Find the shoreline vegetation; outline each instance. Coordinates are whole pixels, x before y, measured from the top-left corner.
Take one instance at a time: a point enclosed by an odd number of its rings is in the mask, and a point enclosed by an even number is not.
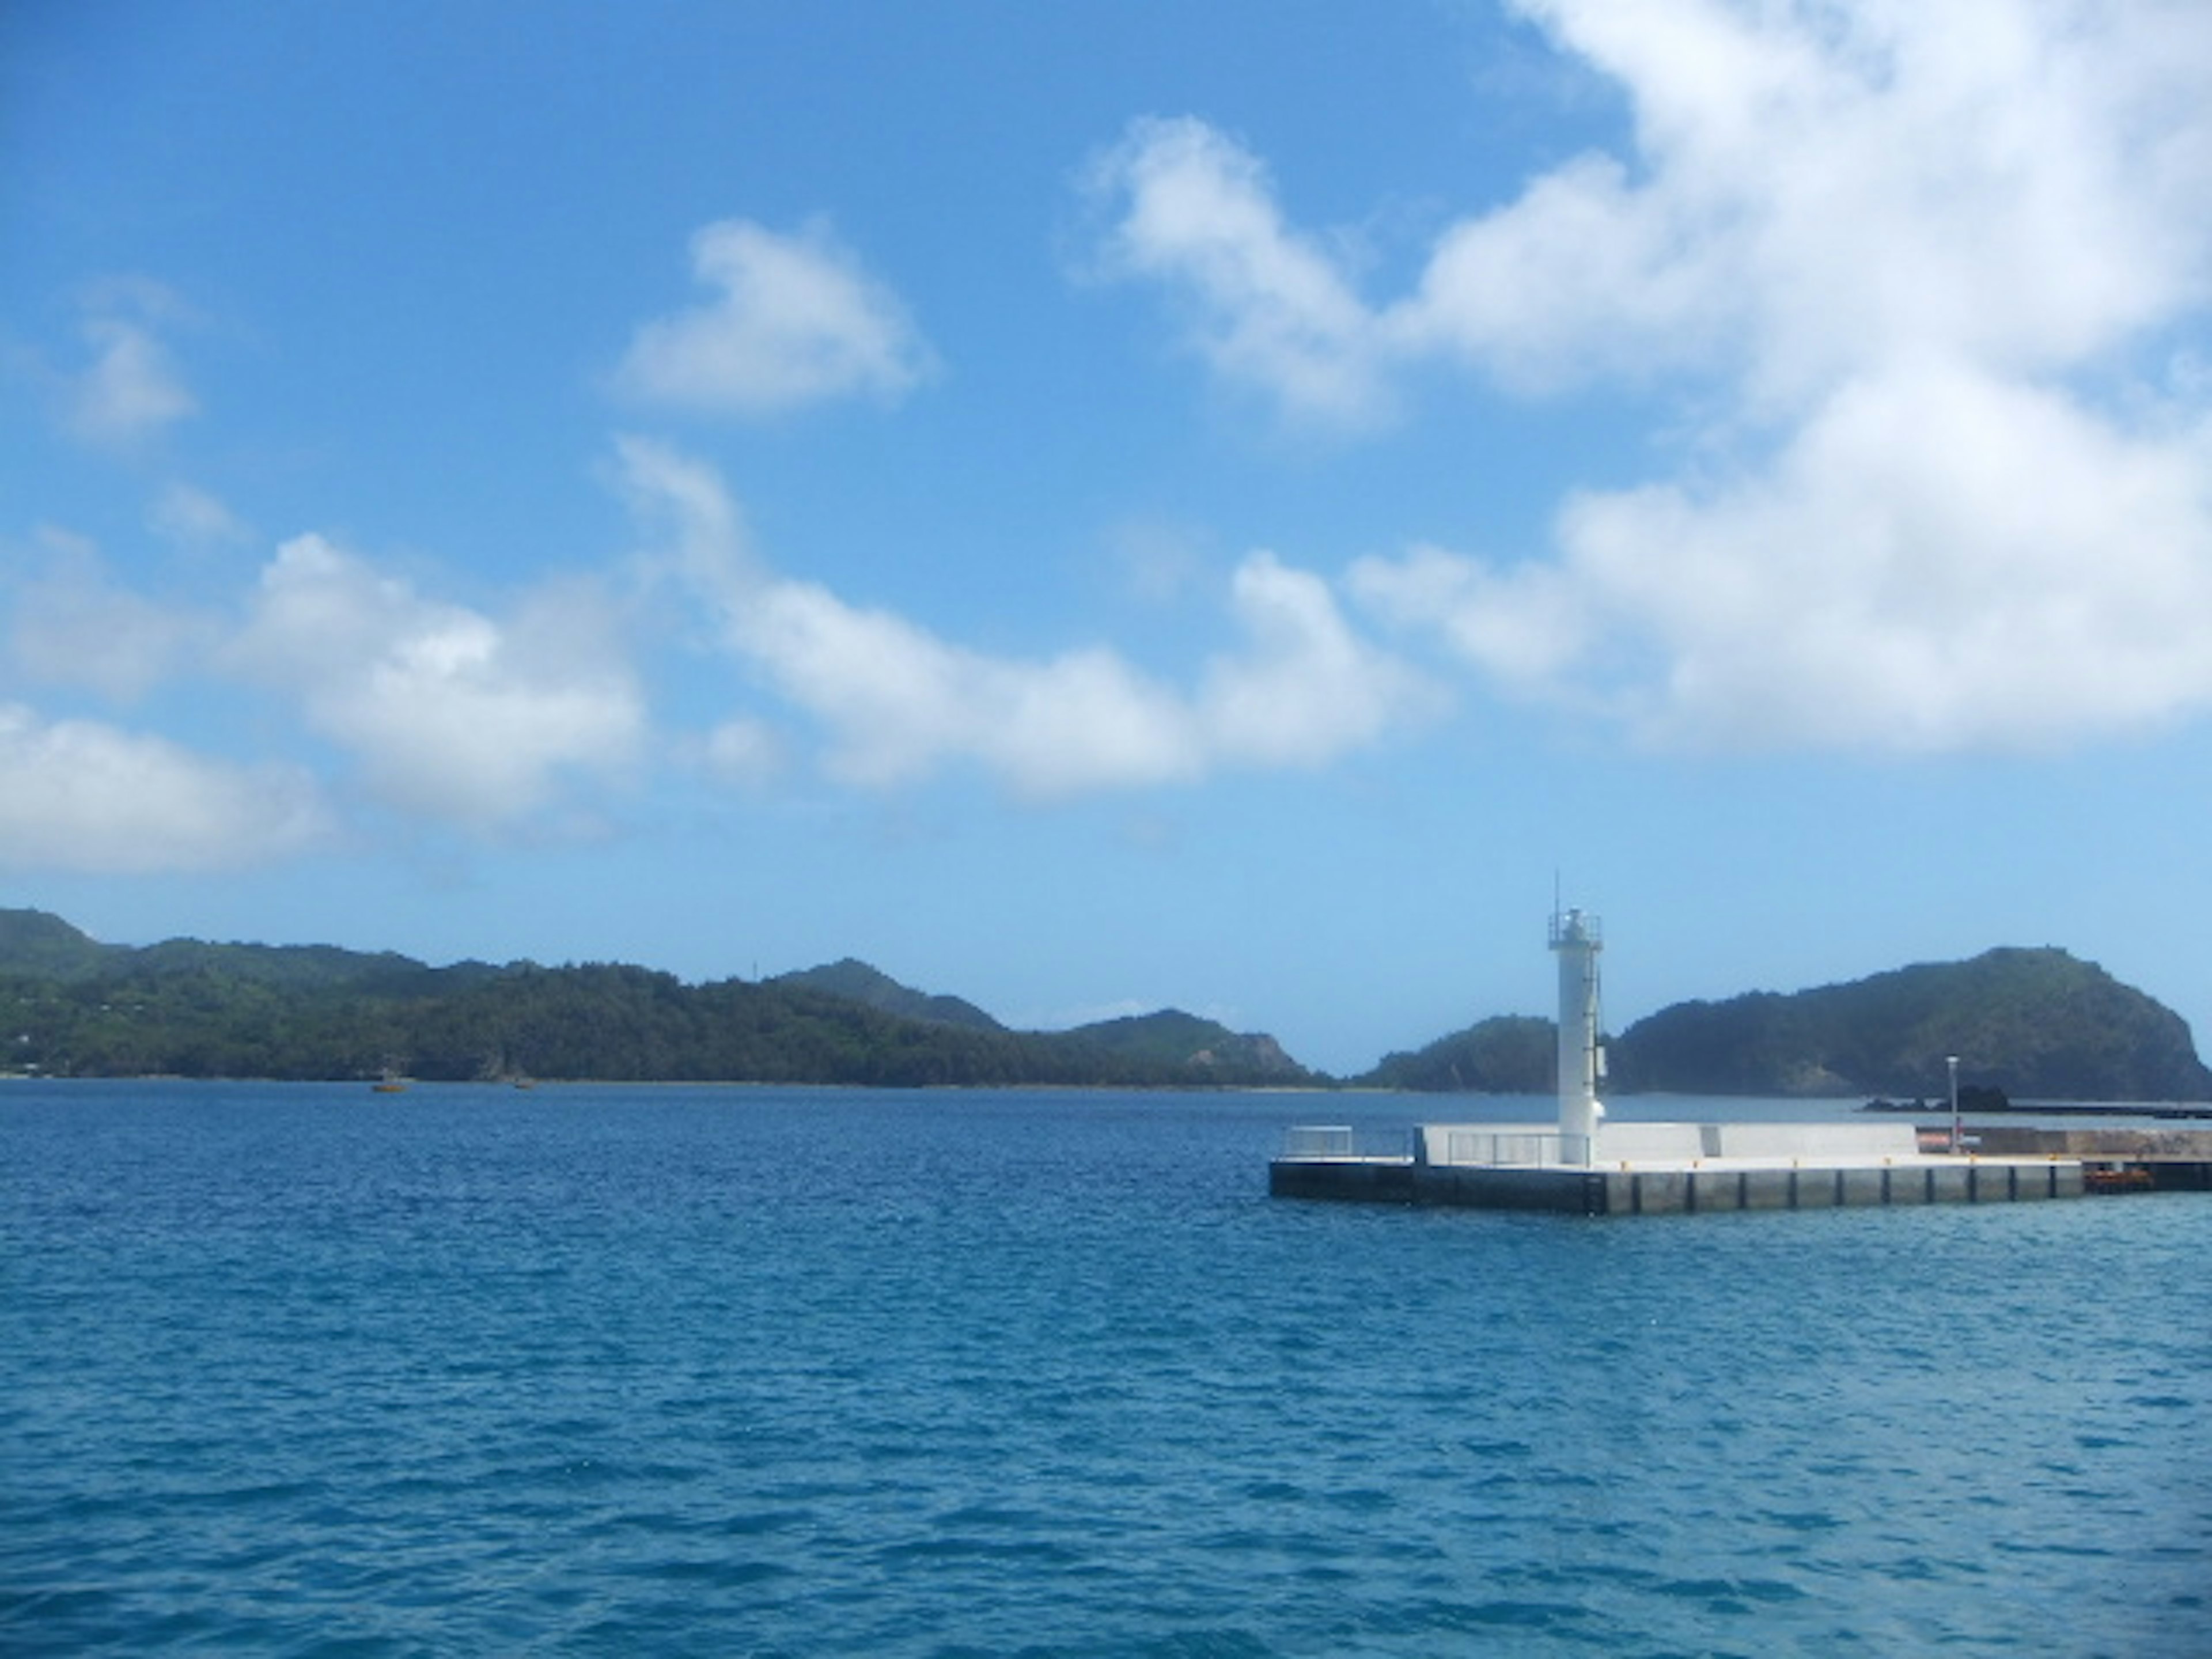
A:
[[[0,908],[0,1075],[331,1081],[696,1083],[927,1087],[1338,1089],[1526,1094],[1550,1092],[1556,1047],[1549,1018],[1494,1016],[1352,1077],[1334,1078],[1300,1064],[1274,1039],[1171,1009],[1054,1032],[1012,1030],[970,1002],[904,986],[857,959],[769,978],[687,984],[671,974],[628,964],[426,963],[392,952],[177,939],[144,947],[103,945],[45,911]],[[2212,1101],[2212,1081],[2184,1021],[2150,998],[2061,950],[1998,948],[1964,963],[1918,965],[1815,990],[1673,1005],[1609,1038],[1610,1091],[1808,1097],[1928,1097],[1956,1054],[1968,1088],[2026,1100],[2128,1103]]]

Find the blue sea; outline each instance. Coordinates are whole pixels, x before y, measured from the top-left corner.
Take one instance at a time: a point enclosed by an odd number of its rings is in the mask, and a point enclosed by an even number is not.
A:
[[[1304,1204],[1266,1196],[1266,1163],[1291,1122],[1384,1126],[1511,1107],[1368,1096],[541,1086],[538,1089],[0,1083],[0,1651],[14,1654],[913,1656],[913,1659],[1455,1655],[2206,1655],[2212,1642],[2212,1198],[2180,1194],[2006,1206],[1601,1219]]]

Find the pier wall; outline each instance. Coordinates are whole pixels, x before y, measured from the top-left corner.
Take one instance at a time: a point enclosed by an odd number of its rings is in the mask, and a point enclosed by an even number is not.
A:
[[[2092,1126],[2057,1129],[2009,1125],[1976,1125],[1975,1143],[1986,1153],[2018,1156],[2042,1154],[2077,1159],[2092,1170],[2092,1185],[2115,1190],[2212,1191],[2212,1131]]]
[[[1916,1160],[1872,1167],[1863,1165],[1742,1168],[1710,1167],[1689,1170],[1605,1171],[1606,1207],[1584,1213],[1689,1213],[1722,1210],[1777,1210],[1947,1203],[1999,1203],[2080,1197],[2085,1190],[2081,1165],[2068,1160],[1974,1160],[1949,1163]]]
[[[1669,1214],[1953,1203],[2008,1203],[2082,1197],[2087,1188],[2079,1161],[2045,1157],[2032,1158],[1900,1158],[1880,1164],[1830,1164],[1800,1167],[1710,1162],[1693,1167],[1578,1169],[1419,1165],[1401,1159],[1389,1162],[1276,1160],[1270,1167],[1270,1191],[1278,1196],[1601,1215]]]

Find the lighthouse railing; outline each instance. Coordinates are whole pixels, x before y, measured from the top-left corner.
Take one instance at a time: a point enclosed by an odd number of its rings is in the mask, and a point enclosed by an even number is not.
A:
[[[1598,916],[1579,909],[1569,909],[1552,915],[1549,925],[1549,945],[1555,949],[1571,945],[1587,944],[1596,948],[1602,948],[1602,926]]]

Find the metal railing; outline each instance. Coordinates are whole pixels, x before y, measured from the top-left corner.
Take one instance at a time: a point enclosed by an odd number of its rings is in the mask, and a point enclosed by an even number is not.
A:
[[[1448,1165],[1498,1165],[1544,1168],[1588,1165],[1590,1154],[1590,1137],[1522,1130],[1495,1132],[1471,1129],[1452,1129],[1444,1133],[1442,1164]]]
[[[1403,1132],[1358,1132],[1351,1126],[1331,1125],[1328,1126],[1296,1126],[1285,1129],[1281,1156],[1284,1159],[1303,1161],[1404,1159],[1411,1158]]]
[[[1595,948],[1602,948],[1602,926],[1598,917],[1577,908],[1553,913],[1550,920],[1549,943],[1554,949],[1569,945],[1586,944]]]
[[[1590,1162],[1591,1137],[1522,1128],[1492,1130],[1455,1127],[1427,1130],[1427,1162],[1442,1168],[1453,1166],[1537,1168],[1584,1167]],[[1302,1125],[1285,1128],[1279,1158],[1286,1161],[1318,1162],[1412,1161],[1415,1157],[1413,1140],[1424,1132],[1362,1131],[1347,1125]]]

